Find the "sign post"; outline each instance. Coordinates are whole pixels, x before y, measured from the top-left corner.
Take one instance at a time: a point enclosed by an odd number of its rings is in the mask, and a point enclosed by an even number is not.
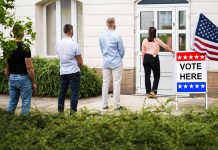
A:
[[[178,94],[181,93],[197,93],[195,94],[201,93],[205,93],[205,97],[206,109],[208,108],[207,91],[207,72],[206,55],[195,52],[177,52],[176,55],[176,64],[177,74],[176,93],[176,110],[178,110]]]

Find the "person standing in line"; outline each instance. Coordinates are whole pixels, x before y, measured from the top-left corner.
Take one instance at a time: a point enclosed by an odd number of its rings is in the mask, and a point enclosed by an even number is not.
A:
[[[143,63],[145,74],[145,81],[146,93],[149,98],[157,98],[156,94],[157,94],[158,87],[160,76],[160,63],[158,53],[159,55],[160,47],[161,47],[165,49],[165,50],[174,54],[174,51],[160,39],[158,38],[156,38],[156,31],[157,31],[155,27],[150,27],[149,30],[149,37],[143,40],[142,45],[142,51]],[[154,75],[154,79],[152,89],[151,86],[151,79],[150,81],[151,70],[152,70]]]
[[[102,52],[103,58],[103,82],[102,93],[103,109],[108,109],[108,95],[110,80],[113,75],[113,97],[115,101],[114,104],[115,111],[123,108],[120,104],[120,89],[122,77],[122,73],[123,59],[125,52],[122,39],[120,35],[119,34],[115,32],[116,27],[115,20],[114,18],[108,18],[106,22],[108,29],[108,30],[101,34],[100,38],[99,39],[100,47]]]
[[[9,101],[7,109],[7,113],[8,112],[14,113],[18,103],[19,99],[20,95],[21,96],[22,102],[22,106],[21,115],[25,115],[29,113],[30,111],[31,103],[32,91],[35,91],[37,88],[35,77],[34,68],[32,62],[31,56],[31,52],[29,48],[25,48],[24,44],[23,44],[22,40],[24,36],[24,31],[21,25],[15,24],[13,28],[12,32],[16,41],[17,47],[10,55],[7,61],[7,65],[6,72],[7,76],[9,76]]]
[[[64,27],[64,32],[65,36],[61,41],[57,43],[56,47],[56,51],[58,56],[60,60],[60,92],[58,100],[58,112],[64,112],[64,107],[66,94],[69,86],[70,86],[71,95],[70,112],[76,112],[77,110],[78,100],[79,96],[80,80],[80,67],[83,63],[83,61],[78,43],[77,43],[72,39],[73,35],[73,26],[70,24],[66,24]]]

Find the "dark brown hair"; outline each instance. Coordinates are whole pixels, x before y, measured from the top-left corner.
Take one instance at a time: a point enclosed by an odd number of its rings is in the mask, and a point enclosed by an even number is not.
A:
[[[63,29],[65,34],[71,32],[73,32],[73,26],[70,24],[65,24]]]
[[[156,31],[157,31],[155,27],[150,27],[149,29],[149,33],[148,42],[154,42],[154,40],[156,37]]]
[[[12,30],[13,36],[15,38],[18,40],[22,40],[24,36],[24,32],[25,30],[24,26],[23,26],[18,22],[16,23],[15,23]]]

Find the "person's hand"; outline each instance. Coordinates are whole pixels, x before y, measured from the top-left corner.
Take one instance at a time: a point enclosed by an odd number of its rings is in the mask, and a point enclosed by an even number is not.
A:
[[[37,87],[37,84],[35,83],[33,83],[32,86],[33,91],[36,91]]]
[[[174,49],[173,51],[172,49],[171,52],[174,56],[175,52]]]

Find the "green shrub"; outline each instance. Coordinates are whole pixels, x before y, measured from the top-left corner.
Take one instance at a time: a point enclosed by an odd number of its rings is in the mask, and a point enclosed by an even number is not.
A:
[[[57,59],[48,59],[36,57],[37,58],[33,58],[33,62],[35,70],[37,84],[38,88],[36,92],[34,92],[34,96],[38,96],[38,97],[42,96],[53,97],[57,97],[59,93],[60,82],[59,67],[59,60]],[[101,89],[102,83],[100,78],[94,69],[89,68],[86,66],[82,66],[81,69],[81,79],[80,92],[80,96],[81,98],[88,97],[97,96],[101,94]],[[8,94],[8,82],[4,75],[2,65],[2,63],[0,63],[0,94]],[[69,98],[70,94],[69,90],[67,95]]]
[[[0,109],[0,150],[11,149],[37,149],[48,150],[55,149],[66,150],[70,149],[75,150],[144,150],[217,150],[218,144],[218,110],[215,109],[200,113],[193,112],[184,114],[180,116],[169,115],[165,115],[147,111],[136,113],[124,111],[119,114],[94,112],[92,113],[85,110],[82,110],[72,116],[64,114],[45,114],[34,112],[27,116],[15,116],[7,114]]]

